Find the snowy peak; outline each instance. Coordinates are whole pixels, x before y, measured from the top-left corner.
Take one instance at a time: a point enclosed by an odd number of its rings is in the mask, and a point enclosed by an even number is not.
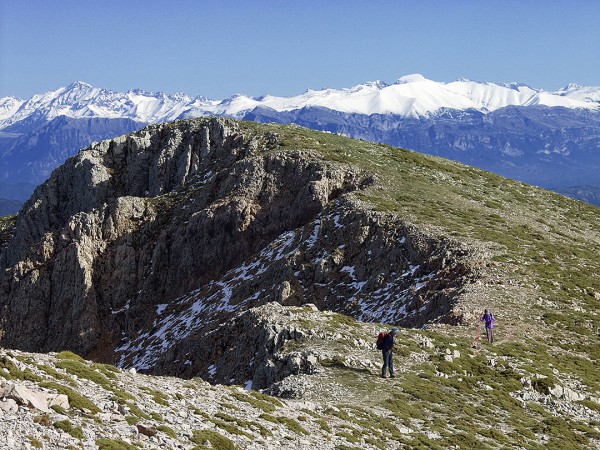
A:
[[[89,91],[94,88],[93,87],[93,86],[85,82],[81,81],[75,81],[65,88],[66,91],[72,91],[70,92],[77,91]]]
[[[570,83],[562,89],[556,93],[558,95],[581,101],[593,103],[600,103],[600,88],[596,87],[587,87],[572,83]]]
[[[345,113],[364,114],[392,114],[407,117],[426,117],[440,110],[475,110],[485,113],[509,106],[531,106],[540,105],[555,107],[598,109],[600,105],[600,87],[583,87],[573,83],[556,92],[547,92],[518,83],[502,84],[481,82],[464,79],[447,83],[430,80],[419,74],[410,74],[402,77],[391,85],[379,80],[357,85],[352,88],[311,90],[294,97],[282,97],[267,95],[255,98],[238,94],[221,101],[182,94],[152,93],[137,89],[123,93],[95,87],[82,81],[76,81],[68,86],[34,96],[26,101],[10,97],[0,99],[0,129],[30,117],[40,120],[49,120],[62,115],[74,118],[125,118],[148,123],[171,121],[179,118],[206,115],[220,115],[240,118],[256,107],[266,107],[280,112],[296,110],[309,107],[321,107]]]
[[[402,77],[398,79],[395,83],[396,84],[405,84],[428,80],[423,75],[419,74],[411,74]]]
[[[192,98],[184,94],[169,95],[161,92],[151,93],[140,90],[131,90],[125,93],[98,88],[84,82],[78,81],[65,87],[44,93],[35,95],[29,100],[20,102],[9,97],[1,100],[0,109],[0,129],[30,117],[35,117],[40,120],[51,120],[56,117],[63,116],[74,118],[90,118],[94,117],[111,118],[126,118],[143,122],[160,122],[174,120],[191,108],[213,103],[202,97]]]
[[[16,112],[24,102],[24,100],[19,99],[15,97],[5,97],[0,99],[0,121],[8,118],[14,115]]]

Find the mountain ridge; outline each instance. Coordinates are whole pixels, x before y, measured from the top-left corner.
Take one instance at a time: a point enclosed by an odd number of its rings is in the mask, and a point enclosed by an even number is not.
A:
[[[157,446],[232,448],[431,448],[591,448],[600,445],[599,299],[600,214],[598,208],[446,159],[290,125],[264,124],[212,117],[152,125],[128,135],[91,145],[53,172],[15,218],[0,218],[0,338],[3,346],[43,350],[76,350],[95,362],[64,351],[45,355],[0,349],[0,369],[6,399],[1,404],[0,437],[63,447],[83,441],[91,448],[153,448]],[[382,379],[374,342],[378,332],[390,327],[377,321],[393,321],[402,327],[396,340],[395,379]],[[62,407],[43,413],[24,400],[23,386],[47,400],[62,395]],[[488,344],[477,327],[484,307],[496,315],[495,344]],[[134,375],[136,367],[148,372],[181,376],[190,380]],[[100,362],[117,362],[120,369]]]
[[[118,93],[77,81],[67,87],[34,96],[27,101],[5,98],[0,100],[0,152],[0,183],[28,183],[35,186],[46,179],[54,168],[91,142],[115,137],[152,123],[211,114],[265,122],[295,123],[315,129],[393,145],[450,158],[532,184],[555,189],[585,184],[600,185],[600,135],[599,88],[569,85],[553,94],[516,83],[506,85],[468,81],[437,83],[417,75],[403,77],[393,84],[376,81],[345,89],[310,90],[296,97],[285,98],[266,95],[255,99],[238,94],[220,102],[181,94],[149,93],[139,89]],[[8,198],[9,187],[5,190],[2,184],[0,196]],[[372,112],[389,110],[397,112],[384,114]],[[336,108],[360,112],[340,112]],[[579,196],[584,202],[591,196]],[[30,190],[20,196],[28,197]]]
[[[5,110],[0,116],[0,130],[18,121],[23,120],[34,110],[45,110],[44,115],[47,120],[58,116],[127,118],[143,122],[162,122],[179,118],[213,114],[240,117],[246,112],[260,106],[265,106],[280,112],[294,110],[309,106],[322,106],[345,113],[369,114],[394,114],[406,117],[420,117],[430,115],[443,108],[463,110],[472,109],[484,112],[492,111],[508,106],[528,106],[539,105],[598,110],[600,99],[600,87],[583,87],[572,84],[556,92],[550,92],[519,84],[504,85],[495,83],[477,82],[465,79],[446,83],[429,80],[419,74],[403,76],[393,84],[378,81],[364,83],[350,88],[311,90],[293,97],[278,97],[270,95],[254,97],[238,94],[223,100],[211,100],[201,96],[192,97],[182,94],[151,93],[136,88],[123,93],[94,87],[88,83],[77,81],[66,87],[35,95],[27,101],[9,97],[0,99],[0,104]],[[93,106],[77,108],[82,99]]]

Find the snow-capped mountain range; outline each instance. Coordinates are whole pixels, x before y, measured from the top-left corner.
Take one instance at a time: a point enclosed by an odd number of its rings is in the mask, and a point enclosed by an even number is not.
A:
[[[133,90],[123,93],[95,87],[83,82],[76,82],[68,86],[34,96],[27,101],[11,97],[0,98],[0,130],[32,116],[47,121],[59,116],[74,118],[125,118],[141,122],[152,123],[211,114],[235,117],[241,117],[258,107],[266,107],[278,112],[293,111],[308,107],[321,107],[347,114],[389,114],[412,118],[425,117],[444,109],[471,110],[487,113],[509,106],[546,106],[597,110],[600,106],[600,87],[584,87],[572,84],[556,92],[549,92],[520,84],[499,84],[462,80],[446,83],[433,81],[416,74],[402,77],[393,84],[375,81],[344,89],[309,90],[300,95],[292,97],[280,97],[268,95],[257,98],[241,95],[235,95],[224,100],[210,100],[204,97],[193,97],[183,94],[150,93],[140,90]]]
[[[111,138],[138,130],[147,124],[208,115],[224,116],[260,122],[294,123],[310,128],[388,144],[453,159],[515,179],[550,188],[565,188],[584,185],[600,186],[600,87],[587,87],[571,84],[553,93],[517,83],[501,84],[461,80],[446,83],[429,80],[420,75],[407,75],[392,84],[376,81],[344,89],[310,90],[293,97],[235,95],[224,100],[216,100],[179,94],[152,93],[137,89],[126,92],[116,92],[79,82],[23,100],[13,97],[0,98],[0,198],[23,201],[64,161],[92,142]]]

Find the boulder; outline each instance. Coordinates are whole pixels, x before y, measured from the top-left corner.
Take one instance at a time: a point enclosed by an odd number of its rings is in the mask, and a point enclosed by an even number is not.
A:
[[[14,401],[18,404],[33,408],[46,413],[50,412],[48,401],[50,396],[47,393],[39,391],[34,391],[24,386],[13,384],[9,384],[4,390],[3,396]]]
[[[48,402],[48,406],[50,407],[54,406],[58,406],[66,410],[70,408],[69,400],[67,395],[61,394],[50,394],[47,396]]]
[[[566,387],[563,390],[563,394],[565,399],[572,402],[581,401],[585,399],[585,395],[570,388]]]

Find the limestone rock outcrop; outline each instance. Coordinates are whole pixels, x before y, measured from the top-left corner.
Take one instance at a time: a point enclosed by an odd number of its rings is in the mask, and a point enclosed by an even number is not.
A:
[[[430,322],[461,321],[451,310],[463,287],[476,276],[468,262],[471,251],[453,241],[436,238],[406,223],[393,214],[375,212],[351,193],[376,184],[376,178],[349,164],[326,160],[319,152],[287,147],[277,134],[244,127],[232,120],[204,118],[152,126],[126,136],[94,144],[66,162],[37,190],[19,214],[12,239],[0,255],[0,311],[1,345],[32,351],[71,350],[89,357],[157,373],[190,374],[186,355],[203,351],[196,343],[216,333],[220,325],[244,310],[273,301],[286,305],[315,304],[317,308],[338,311],[366,321],[394,322],[415,327]],[[285,363],[291,373],[310,370],[311,361],[300,358]],[[266,370],[255,381],[264,386],[280,377]],[[277,344],[277,338],[268,334],[261,342]]]

